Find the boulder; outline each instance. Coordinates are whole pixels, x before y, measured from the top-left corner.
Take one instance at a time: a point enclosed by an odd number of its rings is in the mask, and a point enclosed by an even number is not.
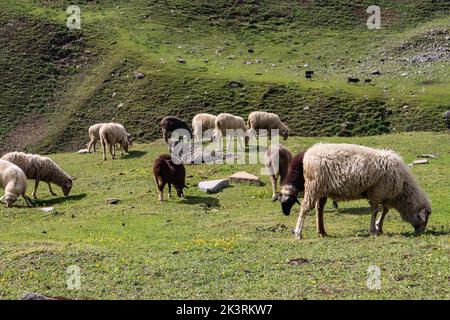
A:
[[[424,164],[428,164],[430,162],[426,159],[422,159],[424,160],[416,160],[412,162],[413,166]]]
[[[241,172],[237,172],[230,176],[229,178],[230,182],[239,183],[244,183],[254,185],[261,185],[261,182],[259,177],[253,175],[243,171]]]
[[[224,188],[228,187],[229,185],[229,180],[227,179],[218,179],[220,180],[202,181],[198,184],[198,187],[204,192],[211,193],[215,193],[220,191]]]

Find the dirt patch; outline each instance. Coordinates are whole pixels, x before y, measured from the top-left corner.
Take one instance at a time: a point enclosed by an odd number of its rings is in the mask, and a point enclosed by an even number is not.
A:
[[[8,133],[5,138],[5,144],[0,147],[0,152],[4,153],[17,150],[26,150],[28,146],[37,145],[46,135],[48,131],[46,127],[46,120],[44,116],[36,115],[24,121],[19,125],[17,126]]]

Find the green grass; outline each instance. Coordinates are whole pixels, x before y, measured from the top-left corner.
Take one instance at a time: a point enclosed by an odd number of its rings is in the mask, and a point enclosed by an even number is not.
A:
[[[286,144],[294,153],[318,141],[347,142],[394,149],[409,163],[420,153],[438,153],[439,157],[427,165],[413,167],[413,172],[431,199],[433,210],[426,234],[416,237],[411,226],[401,221],[397,212],[391,211],[386,219],[383,236],[375,238],[368,235],[369,215],[368,204],[364,201],[341,203],[337,211],[326,205],[325,224],[329,237],[321,239],[315,234],[313,213],[307,218],[303,240],[297,242],[289,230],[295,226],[298,208],[288,218],[282,215],[279,204],[270,202],[271,191],[268,179],[262,176],[265,186],[234,185],[215,195],[204,194],[195,186],[203,179],[224,178],[236,171],[244,170],[257,175],[261,165],[205,165],[187,166],[187,200],[173,198],[161,205],[158,201],[151,170],[153,160],[160,154],[166,152],[166,147],[161,141],[133,146],[130,156],[103,162],[100,154],[88,155],[61,153],[51,155],[66,171],[78,178],[69,198],[51,197],[44,184],[40,186],[38,206],[53,206],[58,214],[45,213],[37,209],[26,209],[20,201],[14,208],[0,208],[0,299],[16,299],[27,291],[73,298],[116,299],[135,298],[156,299],[270,298],[279,299],[378,299],[449,299],[449,196],[450,135],[435,133],[406,133],[370,137],[289,138]],[[81,269],[81,291],[71,291],[66,288],[66,267],[77,264]],[[381,267],[381,290],[370,291],[366,288],[367,269],[371,264]],[[303,265],[289,265],[287,261],[296,258],[308,259]],[[114,197],[121,199],[118,205],[106,205],[105,198]]]

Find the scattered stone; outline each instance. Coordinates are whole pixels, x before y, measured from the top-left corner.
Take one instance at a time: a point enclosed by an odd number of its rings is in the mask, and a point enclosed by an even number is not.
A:
[[[87,149],[81,149],[76,153],[81,154],[88,154],[89,152],[89,150]]]
[[[235,80],[230,80],[232,81],[229,81],[228,85],[230,86],[228,87],[235,88],[243,87],[242,83],[239,82]]]
[[[239,172],[235,173],[229,177],[230,182],[239,183],[245,183],[253,185],[257,185],[260,186],[261,184],[260,178],[258,177],[243,171],[241,172]]]
[[[229,186],[229,180],[227,179],[218,179],[220,180],[202,181],[198,184],[199,189],[204,192],[211,193],[216,193]]]
[[[134,75],[135,79],[143,79],[145,76],[146,75],[142,72],[134,72]]]
[[[105,200],[106,204],[115,205],[113,204],[117,204],[121,201],[119,199],[115,198],[108,198]]]
[[[287,263],[294,266],[307,264],[308,262],[309,264],[310,260],[305,258],[292,258],[294,259],[289,259],[288,258]]]
[[[438,156],[438,154],[420,154],[416,156],[419,158],[437,158]]]
[[[370,73],[373,75],[381,75],[381,72],[379,70],[375,70]]]
[[[254,53],[254,49],[253,48],[249,48],[248,51],[248,53]]]
[[[416,160],[412,162],[413,166],[425,164],[427,164],[430,162],[426,159],[422,159],[424,160]]]
[[[174,250],[170,252],[175,255],[180,253],[179,252],[178,250]]]
[[[228,59],[232,60],[236,59],[236,56],[235,55],[231,55],[227,57],[229,58]]]
[[[255,60],[255,64],[259,64],[263,61],[260,60]]]
[[[55,211],[56,210],[52,207],[46,207],[38,209],[40,210],[47,213],[51,213]]]
[[[70,300],[64,297],[50,297],[46,296],[36,293],[27,293],[20,298],[20,300]]]
[[[182,59],[183,58],[178,58],[177,61],[179,64],[186,64],[186,60]]]

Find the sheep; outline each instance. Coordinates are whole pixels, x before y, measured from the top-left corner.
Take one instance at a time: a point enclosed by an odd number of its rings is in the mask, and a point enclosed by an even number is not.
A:
[[[292,162],[286,179],[286,183],[281,192],[281,201],[284,214],[289,215],[291,209],[294,202],[298,202],[297,196],[300,191],[298,187],[304,178],[304,196],[295,232],[297,240],[302,238],[302,229],[306,215],[315,205],[316,209],[316,224],[317,232],[322,236],[326,236],[323,221],[323,209],[328,196],[339,201],[346,201],[367,198],[371,208],[370,234],[379,235],[383,233],[383,221],[390,208],[394,208],[399,212],[402,219],[410,223],[417,233],[423,232],[426,227],[431,210],[431,204],[427,196],[421,189],[400,156],[393,151],[368,148],[363,146],[348,144],[330,144],[322,143],[313,146],[305,152],[303,160],[294,158]],[[383,206],[383,211],[380,217],[376,222],[379,205]]]
[[[99,131],[102,125],[106,124],[104,123],[97,123],[99,124],[95,124],[89,127],[88,134],[89,132],[90,141],[87,147],[89,154],[91,151],[92,148],[94,153],[96,152],[95,147],[97,142],[100,141]]]
[[[23,197],[28,207],[32,207],[33,206],[30,198],[26,194],[27,183],[27,179],[23,170],[14,164],[8,161],[4,160],[0,160],[0,187],[5,190],[5,194],[0,200],[5,202],[7,207],[11,207],[14,202],[21,196]]]
[[[277,181],[279,177],[281,187],[285,182],[286,177],[289,165],[292,159],[292,153],[288,149],[281,145],[277,144],[278,145],[271,145],[267,150],[265,156],[265,164],[272,186],[272,201],[278,200],[277,185]]]
[[[242,137],[245,141],[245,145],[249,144],[248,143],[247,127],[243,118],[238,116],[233,115],[228,113],[221,113],[216,117],[215,124],[215,133],[214,135],[216,139],[218,139],[220,145],[223,136],[227,135],[227,130],[233,130],[233,134],[228,134],[228,148],[230,148],[232,136],[237,136],[239,144],[242,146]]]
[[[211,130],[215,129],[215,121],[217,117],[213,115],[206,113],[199,113],[194,116],[192,120],[192,125],[193,133],[195,140],[201,142],[202,140],[202,133],[204,134],[207,130]]]
[[[128,149],[132,144],[132,137],[126,130],[123,125],[116,123],[108,123],[101,126],[99,133],[103,154],[103,160],[106,161],[106,145],[108,145],[110,154],[112,159],[115,160],[115,154],[116,144],[119,144],[124,151],[128,153]]]
[[[179,197],[184,198],[183,188],[188,188],[185,183],[185,175],[186,175],[183,163],[177,164],[172,161],[171,156],[166,154],[160,156],[154,161],[153,172],[155,181],[157,185],[159,202],[163,203],[163,190],[166,184],[168,184],[169,191],[168,192],[168,197],[171,198],[171,186],[173,185],[175,188]]]
[[[40,181],[45,181],[48,185],[49,191],[51,195],[56,196],[51,187],[51,182],[61,187],[64,196],[68,196],[71,190],[75,178],[72,177],[65,172],[50,158],[34,154],[28,154],[21,152],[11,152],[4,155],[1,159],[8,161],[16,165],[22,169],[28,179],[35,180],[35,186],[32,195],[34,199],[37,199],[37,191]]]
[[[259,111],[255,111],[250,113],[248,117],[247,125],[251,133],[255,135],[256,131],[262,129],[267,130],[267,134],[268,134],[270,138],[271,130],[275,129],[279,130],[279,134],[283,137],[284,141],[288,138],[290,130],[286,124],[282,122],[278,115],[272,113]]]
[[[173,132],[177,130],[182,131],[180,130],[184,130],[187,132],[183,132],[189,134],[188,138],[190,139],[192,136],[192,132],[187,123],[183,120],[179,118],[172,116],[168,116],[164,118],[163,118],[160,123],[164,140],[165,140],[165,142],[169,144],[169,140]]]

